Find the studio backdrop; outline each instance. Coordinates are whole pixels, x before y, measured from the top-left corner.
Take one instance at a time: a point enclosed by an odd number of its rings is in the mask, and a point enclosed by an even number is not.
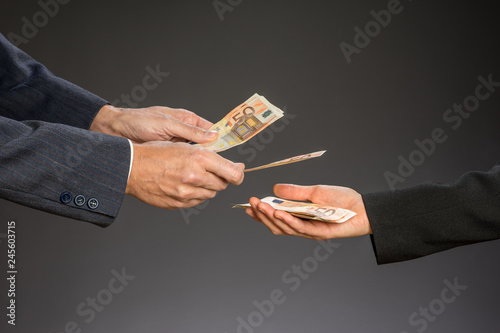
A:
[[[487,171],[500,160],[500,88],[493,86],[489,97],[468,105],[467,117],[446,112],[475,94],[482,79],[500,83],[500,48],[497,10],[493,3],[443,0],[269,1],[232,0],[176,1],[19,0],[0,3],[0,32],[58,76],[72,82],[121,107],[168,106],[188,109],[215,123],[256,92],[264,96],[285,112],[285,116],[247,143],[219,154],[252,167],[308,152],[328,150],[322,158],[247,174],[241,186],[231,186],[200,206],[178,210],[157,209],[127,195],[116,220],[107,228],[42,212],[0,199],[0,245],[2,312],[1,332],[123,332],[283,333],[324,332],[499,332],[500,242],[494,241],[457,248],[418,259],[378,266],[369,236],[320,242],[294,237],[277,236],[231,205],[269,196],[275,183],[342,185],[366,194],[430,182],[452,182],[469,170]],[[10,277],[8,232],[11,221],[15,221],[15,326],[9,324]],[[443,131],[440,141],[432,139],[435,129]],[[418,144],[434,140],[432,150]],[[400,166],[403,160],[412,164],[404,170]]]

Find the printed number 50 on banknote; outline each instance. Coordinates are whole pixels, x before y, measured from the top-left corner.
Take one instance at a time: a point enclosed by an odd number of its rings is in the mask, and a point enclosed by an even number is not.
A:
[[[223,151],[243,143],[247,141],[284,115],[283,111],[269,102],[266,98],[257,94],[255,94],[242,104],[234,109],[220,121],[212,126],[210,130],[217,131],[219,135],[217,140],[201,145],[209,149],[218,152]]]

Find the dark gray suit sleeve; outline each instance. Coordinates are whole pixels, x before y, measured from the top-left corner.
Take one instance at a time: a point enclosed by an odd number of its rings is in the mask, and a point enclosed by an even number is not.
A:
[[[35,121],[19,122],[0,116],[0,197],[23,205],[75,219],[92,222],[101,226],[108,226],[117,215],[123,199],[128,178],[130,159],[130,147],[127,139],[93,132],[64,125]]]
[[[412,259],[459,246],[500,238],[500,164],[496,164],[489,172],[470,172],[462,176],[457,182],[449,184],[439,184],[431,183],[409,188],[392,191],[362,195],[373,232],[372,241],[378,264],[382,264]]]
[[[10,43],[4,36],[0,34],[0,115],[19,121],[30,120],[39,120],[47,122],[64,124],[85,129],[89,128],[98,112],[107,102],[103,99],[77,86],[54,75],[44,66]]]

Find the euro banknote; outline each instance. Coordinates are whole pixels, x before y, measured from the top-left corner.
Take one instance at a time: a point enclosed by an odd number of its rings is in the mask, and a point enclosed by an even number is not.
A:
[[[321,205],[304,202],[292,201],[270,196],[262,199],[260,201],[267,203],[275,209],[287,212],[297,217],[305,219],[317,220],[325,222],[336,223],[341,223],[347,221],[357,214],[349,210],[325,205]],[[247,208],[252,206],[248,203],[244,204],[238,204],[233,206],[233,208]]]
[[[288,164],[304,161],[310,159],[319,157],[323,155],[326,151],[325,149],[324,151],[320,151],[312,153],[296,156],[275,162],[264,165],[257,167],[246,169],[245,168],[244,172],[249,172],[263,169],[270,168],[283,165]]]
[[[210,130],[218,132],[218,139],[210,143],[202,144],[202,146],[213,151],[220,152],[241,144],[249,140],[284,115],[283,111],[269,102],[266,98],[257,94],[255,94],[246,101],[234,109],[221,120],[212,126]]]

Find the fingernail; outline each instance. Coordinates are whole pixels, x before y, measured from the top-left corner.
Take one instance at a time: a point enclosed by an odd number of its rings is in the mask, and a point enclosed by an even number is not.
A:
[[[218,135],[218,132],[216,131],[206,131],[206,134],[204,134],[208,137],[214,137]]]

